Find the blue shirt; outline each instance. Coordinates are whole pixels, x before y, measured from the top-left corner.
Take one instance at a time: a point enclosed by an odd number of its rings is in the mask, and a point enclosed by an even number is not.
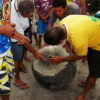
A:
[[[9,38],[1,34],[0,35],[0,54],[4,53],[5,52],[9,49],[10,45]]]
[[[8,25],[9,19],[8,18],[10,14],[10,11],[9,11],[10,10],[10,0],[7,0],[4,2],[4,0],[0,0],[0,27],[2,27],[3,26],[6,25],[5,23],[7,23]],[[5,35],[0,34],[0,54],[2,54],[5,53],[9,49],[10,45],[9,37],[6,37]],[[3,24],[4,23],[4,24]]]

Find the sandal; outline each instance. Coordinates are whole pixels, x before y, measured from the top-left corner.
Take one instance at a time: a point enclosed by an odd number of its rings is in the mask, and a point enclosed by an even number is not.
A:
[[[29,87],[25,82],[23,85],[17,84],[14,82],[14,85],[17,87],[21,89],[28,89]]]

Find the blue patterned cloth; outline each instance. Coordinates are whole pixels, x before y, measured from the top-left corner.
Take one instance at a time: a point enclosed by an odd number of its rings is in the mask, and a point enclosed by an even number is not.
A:
[[[9,38],[1,34],[0,35],[0,54],[4,53],[5,52],[9,49],[10,45]]]
[[[4,35],[0,34],[0,54],[2,54],[6,52],[9,48],[10,46],[9,37],[7,37]],[[4,3],[3,5],[4,1],[5,0],[0,0],[0,27],[2,27],[2,20],[9,20],[2,17],[5,16],[3,14],[5,13],[1,13],[6,11],[3,11],[3,9]],[[11,1],[6,1],[7,3],[5,5],[9,3]],[[10,7],[10,6],[9,5],[9,7]],[[9,13],[8,12],[8,14],[9,14]]]

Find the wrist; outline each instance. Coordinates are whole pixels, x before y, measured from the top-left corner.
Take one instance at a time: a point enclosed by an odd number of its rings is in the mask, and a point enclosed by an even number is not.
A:
[[[67,61],[67,58],[65,57],[61,57],[61,62],[63,62]]]
[[[5,27],[1,26],[0,29],[0,34],[6,35],[4,34],[6,34]]]

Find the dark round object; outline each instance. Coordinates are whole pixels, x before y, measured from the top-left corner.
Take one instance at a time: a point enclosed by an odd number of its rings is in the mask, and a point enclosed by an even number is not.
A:
[[[58,57],[60,52],[60,55],[63,51],[63,53],[67,51],[63,50],[63,47],[62,50],[58,50],[58,48],[61,49],[58,45],[56,49],[56,51],[54,48],[55,52],[57,53],[54,53],[53,50],[50,50],[51,46],[50,49],[48,46],[49,52],[45,49],[42,51],[41,49],[40,51],[42,55],[46,58],[46,62],[45,64],[39,60],[38,61],[39,64],[38,67],[41,67],[39,68],[37,68],[37,64],[38,63],[33,63],[32,66],[32,70],[35,77],[40,84],[47,88],[54,90],[62,89],[66,89],[70,84],[74,78],[76,73],[76,63],[71,61],[72,62],[69,62],[55,66],[51,66],[48,61],[49,57],[55,55],[53,56],[57,56],[58,54]],[[45,53],[47,55],[44,55],[44,51]],[[44,68],[42,69],[41,69],[42,66]],[[52,72],[47,71],[49,70]],[[66,56],[65,53],[64,56]],[[63,66],[65,67],[60,67]],[[53,53],[51,53],[52,51]],[[62,56],[61,54],[60,56]],[[34,62],[36,62],[35,60]]]

